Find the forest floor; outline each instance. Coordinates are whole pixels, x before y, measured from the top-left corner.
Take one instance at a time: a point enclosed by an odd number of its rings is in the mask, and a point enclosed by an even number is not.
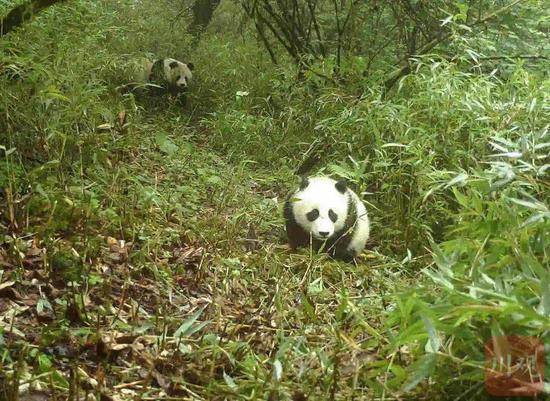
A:
[[[102,228],[102,222],[90,209],[53,239],[30,233],[11,239],[18,254],[0,251],[3,276],[20,278],[2,283],[0,309],[5,343],[21,360],[14,365],[23,385],[32,389],[25,400],[41,389],[100,392],[107,399],[145,399],[221,399],[236,396],[252,399],[265,396],[321,399],[331,390],[332,398],[367,397],[368,389],[357,385],[357,376],[386,356],[381,350],[387,343],[381,321],[388,306],[384,295],[415,282],[398,263],[369,248],[355,264],[338,262],[306,251],[290,252],[286,246],[281,207],[287,188],[296,184],[288,169],[263,171],[246,162],[235,164],[212,152],[204,142],[209,132],[197,132],[192,126],[182,129],[179,116],[167,112],[135,125],[130,121],[121,132],[113,128],[109,170],[101,172],[104,182],[95,179],[72,190],[84,193],[89,188],[122,216],[119,236]],[[25,356],[35,361],[35,367],[24,364]],[[87,280],[66,280],[81,273]],[[384,378],[373,375],[372,380],[384,382]],[[124,232],[139,233],[130,239]],[[42,393],[52,398],[56,391]],[[26,222],[12,222],[20,227]]]
[[[131,0],[75,0],[50,7],[25,26],[0,39],[0,401],[246,400],[447,400],[484,399],[484,341],[492,336],[519,332],[539,339],[548,333],[548,191],[548,72],[490,57],[481,69],[466,40],[455,43],[465,54],[458,60],[434,57],[416,60],[415,69],[385,98],[374,77],[365,77],[358,56],[339,84],[309,72],[298,81],[293,63],[274,65],[252,31],[235,23],[236,2],[222,2],[215,20],[198,41],[185,33],[187,23],[174,17],[173,2],[142,2]],[[299,183],[295,172],[306,165],[308,171],[347,178],[352,188],[363,195],[372,223],[371,239],[356,263],[343,263],[305,249],[291,251],[287,246],[282,209],[287,193]],[[195,63],[194,79],[185,108],[157,98],[138,97],[120,90],[131,81],[137,63],[153,53]],[[18,1],[11,0],[0,5],[2,16]]]

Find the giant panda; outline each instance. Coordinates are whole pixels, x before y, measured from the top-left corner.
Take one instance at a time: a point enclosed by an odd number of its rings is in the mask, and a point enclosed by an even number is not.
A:
[[[322,248],[329,253],[332,257],[346,261],[351,261],[362,252],[369,237],[370,228],[369,220],[365,206],[356,193],[347,187],[345,180],[337,181],[327,177],[318,176],[303,179],[298,189],[290,194],[284,205],[284,216],[289,244],[292,249],[311,245],[317,251]]]
[[[149,92],[154,95],[159,95],[168,94],[173,96],[179,100],[185,103],[185,94],[192,79],[194,66],[192,63],[185,63],[172,58],[163,58],[165,59],[149,60],[145,58],[141,76],[139,80],[145,83]]]
[[[177,92],[186,90],[193,77],[192,71],[195,66],[191,63],[184,63],[172,58],[165,58],[152,61],[148,60],[146,62],[147,82],[157,85],[169,91],[175,91]]]

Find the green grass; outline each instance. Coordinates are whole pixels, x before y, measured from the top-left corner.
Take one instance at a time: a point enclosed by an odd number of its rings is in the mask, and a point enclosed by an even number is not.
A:
[[[417,73],[404,79],[396,92],[383,102],[375,85],[359,98],[350,89],[325,86],[312,76],[296,83],[291,70],[272,66],[259,45],[247,35],[207,33],[192,52],[189,37],[176,42],[168,23],[174,10],[151,4],[150,14],[134,8],[131,1],[94,2],[81,0],[48,10],[0,43],[0,285],[0,399],[17,400],[17,384],[22,398],[43,394],[50,399],[74,399],[87,393],[114,399],[267,399],[271,400],[436,399],[483,399],[483,343],[490,335],[516,333],[546,338],[549,328],[548,102],[548,78],[516,64],[502,77],[469,71],[433,56],[419,61]],[[287,192],[298,182],[294,173],[300,168],[347,178],[366,201],[373,221],[372,240],[358,264],[345,264],[302,250],[291,253],[286,245],[281,208]],[[192,61],[198,69],[186,109],[173,104],[157,105],[118,93],[115,88],[131,80],[135,61],[149,52]],[[220,14],[218,24],[227,24],[227,14]]]

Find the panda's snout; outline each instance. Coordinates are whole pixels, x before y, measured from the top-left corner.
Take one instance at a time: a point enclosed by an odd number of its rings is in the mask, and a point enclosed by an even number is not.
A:
[[[179,93],[182,93],[187,92],[188,88],[187,84],[185,83],[176,83],[175,88],[174,86],[175,90]]]
[[[326,240],[332,236],[334,232],[330,227],[319,227],[312,232],[314,237],[319,240]]]

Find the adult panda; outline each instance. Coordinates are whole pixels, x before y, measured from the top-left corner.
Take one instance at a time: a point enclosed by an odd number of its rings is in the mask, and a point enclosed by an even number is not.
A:
[[[330,178],[318,176],[303,179],[298,189],[292,192],[285,203],[284,210],[288,240],[292,249],[311,245],[317,251],[322,248],[335,258],[347,261],[351,261],[362,252],[369,237],[370,227],[369,220],[365,206],[355,192],[348,188],[345,181],[336,181]]]
[[[184,63],[172,58],[164,58],[162,59],[145,61],[145,70],[146,74],[145,81],[151,85],[151,90],[159,94],[167,92],[173,95],[178,95],[186,91],[193,77],[193,72],[194,67],[192,63]]]
[[[186,101],[185,94],[193,78],[193,72],[194,67],[192,63],[184,63],[172,58],[165,58],[156,60],[152,60],[144,58],[138,63],[134,64],[134,81],[116,88],[123,94],[131,92],[143,100],[151,98],[151,95],[156,96],[168,95],[178,101],[180,104],[185,105]]]

